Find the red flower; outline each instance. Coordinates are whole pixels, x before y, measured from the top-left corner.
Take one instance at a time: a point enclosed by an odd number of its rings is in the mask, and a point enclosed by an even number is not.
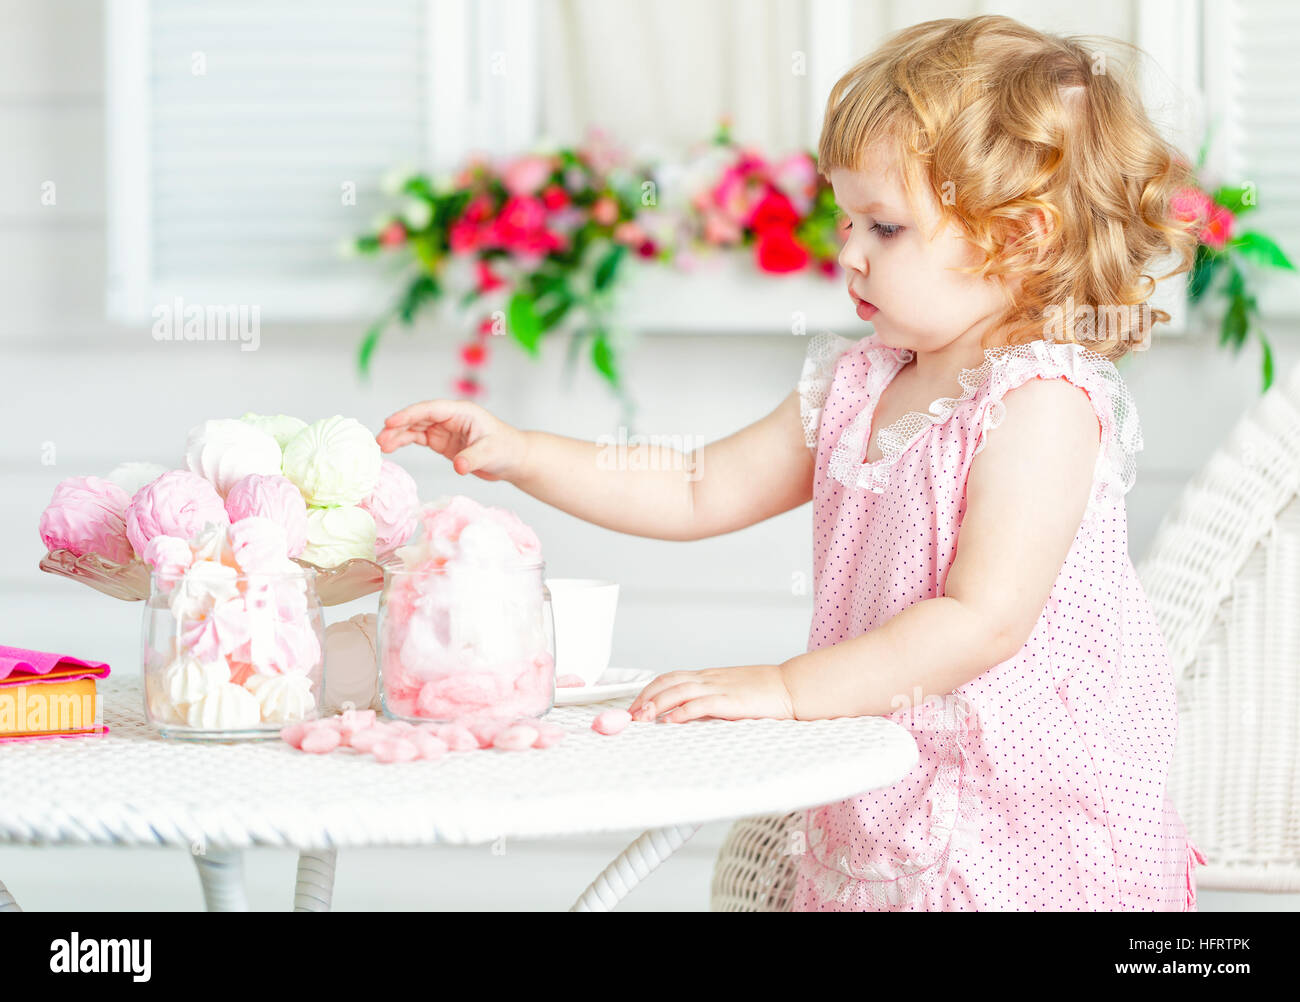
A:
[[[788,198],[778,190],[770,187],[756,207],[747,224],[759,234],[772,227],[791,230],[799,221],[799,216]]]
[[[492,216],[493,200],[488,195],[478,195],[468,203],[461,217],[464,221],[471,223],[479,223],[487,220]]]
[[[819,266],[824,275],[830,277],[835,277],[838,271],[837,262],[833,259],[825,259],[820,262]]]
[[[461,353],[462,360],[468,365],[474,367],[483,365],[486,361],[487,353],[485,346],[481,343],[470,343],[462,346]]]
[[[466,253],[477,249],[484,234],[479,226],[472,222],[461,220],[451,225],[449,232],[449,245],[452,252],[457,254]]]
[[[483,318],[478,327],[477,333],[480,338],[493,335],[495,321],[491,316]]]
[[[637,249],[640,256],[644,258],[651,258],[655,256],[657,252],[657,246],[653,240],[647,239],[639,245]]]
[[[476,263],[477,282],[478,292],[484,294],[505,286],[506,282],[493,272],[486,261],[479,259]]]
[[[809,253],[794,237],[793,229],[776,226],[770,226],[759,233],[756,242],[756,256],[758,265],[762,270],[772,273],[780,273],[796,271],[804,267],[809,259]]]
[[[562,186],[552,184],[542,191],[542,200],[548,210],[555,211],[563,208],[569,204],[570,200],[567,192]]]
[[[1233,214],[1226,208],[1216,203],[1211,206],[1209,218],[1199,235],[1200,241],[1218,250],[1222,250],[1232,233],[1234,218]]]
[[[407,235],[407,231],[404,225],[399,221],[394,220],[381,233],[379,237],[379,242],[385,246],[397,246],[401,244],[405,241]]]
[[[478,382],[464,378],[459,378],[454,383],[454,389],[457,395],[464,397],[472,397],[477,395],[480,391],[482,387]]]

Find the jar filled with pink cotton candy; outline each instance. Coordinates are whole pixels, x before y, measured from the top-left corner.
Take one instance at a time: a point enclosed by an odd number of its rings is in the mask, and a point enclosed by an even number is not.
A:
[[[475,715],[502,718],[540,717],[553,706],[555,690],[555,646],[550,597],[544,582],[544,564],[537,535],[508,510],[481,505],[462,494],[423,506],[412,542],[396,551],[402,566],[386,570],[377,626],[382,704],[387,714],[405,720],[449,722]]]
[[[276,738],[286,724],[317,719],[324,689],[323,614],[314,584],[315,572],[290,560],[284,530],[272,519],[254,516],[226,525],[212,524],[190,539],[161,535],[150,541],[142,558],[152,567],[150,596],[145,607],[143,632],[143,670],[147,719],[166,737],[200,739]]]

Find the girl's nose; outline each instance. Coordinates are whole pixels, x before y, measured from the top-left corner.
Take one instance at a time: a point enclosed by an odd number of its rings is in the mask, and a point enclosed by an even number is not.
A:
[[[865,255],[857,245],[850,230],[849,239],[844,242],[837,258],[840,267],[847,272],[854,271],[858,272],[865,276],[869,270],[868,262]]]

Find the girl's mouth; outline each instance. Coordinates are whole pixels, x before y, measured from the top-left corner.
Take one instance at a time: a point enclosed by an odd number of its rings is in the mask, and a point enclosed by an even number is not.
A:
[[[879,310],[871,303],[858,299],[855,295],[856,309],[857,315],[864,321],[870,321]]]

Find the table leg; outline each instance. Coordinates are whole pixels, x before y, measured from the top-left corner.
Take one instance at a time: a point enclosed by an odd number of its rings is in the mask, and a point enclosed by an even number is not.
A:
[[[5,912],[21,912],[22,910],[10,893],[2,881],[0,881],[0,913]]]
[[[613,909],[637,885],[675,852],[700,829],[700,824],[686,824],[648,830],[631,843],[590,885],[574,905],[570,908],[570,912],[596,911],[605,912]]]
[[[210,849],[205,852],[197,852],[192,854],[199,872],[207,910],[217,912],[249,911],[243,887],[242,856],[240,850],[218,850]]]
[[[330,911],[337,854],[337,849],[300,851],[294,902],[294,912],[321,912]]]

